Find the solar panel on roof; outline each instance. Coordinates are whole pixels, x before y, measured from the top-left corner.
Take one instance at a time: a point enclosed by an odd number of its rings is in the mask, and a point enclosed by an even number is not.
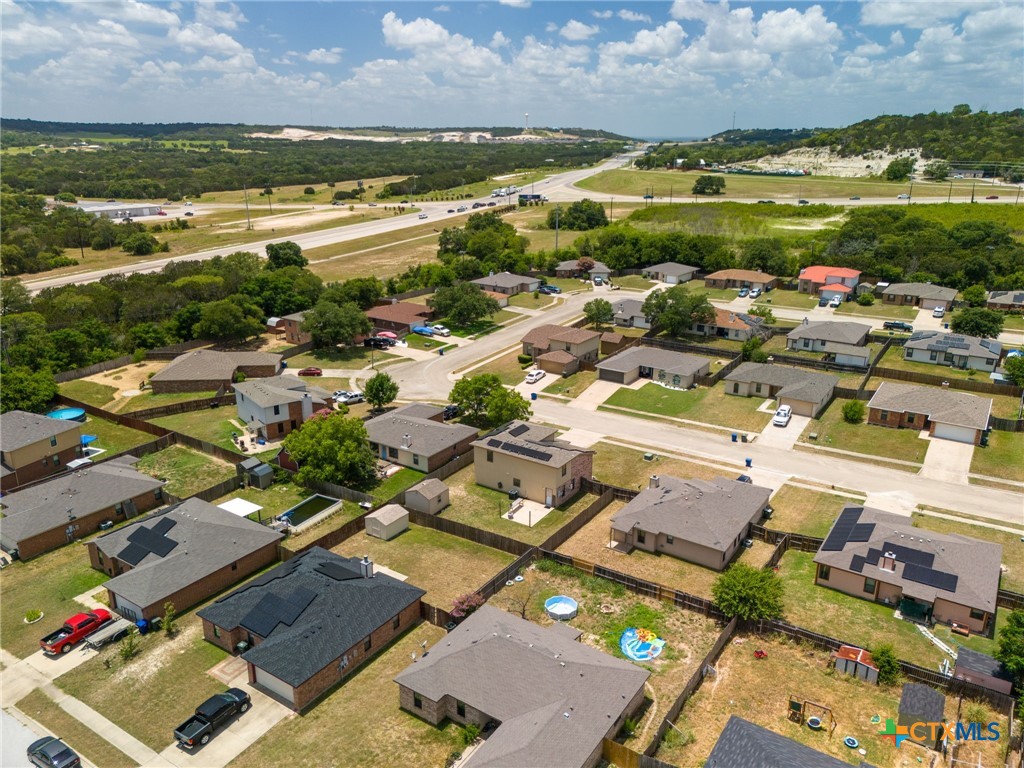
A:
[[[849,540],[851,534],[864,508],[847,508],[841,512],[828,536],[820,549],[826,551],[841,551]]]
[[[293,590],[281,607],[278,617],[284,624],[291,626],[295,621],[316,597],[316,593],[304,587],[300,586]]]
[[[167,516],[165,516],[157,521],[152,530],[160,534],[165,534],[177,525],[177,521]]]
[[[131,543],[117,555],[117,558],[134,566],[136,565],[149,554],[148,550],[137,544]]]
[[[339,563],[329,562],[318,565],[315,570],[329,577],[338,581],[361,578],[361,574],[354,568]]]
[[[888,541],[883,545],[886,552],[891,552],[895,554],[898,561],[922,566],[930,568],[934,565],[934,554],[911,548],[907,546]]]
[[[863,573],[863,568],[867,561],[864,556],[858,555],[851,557],[850,570],[857,573]]]
[[[524,446],[517,445],[510,443],[505,443],[504,448],[506,451],[538,460],[547,461],[552,458],[553,454]]]
[[[510,436],[517,437],[522,434],[529,431],[530,427],[526,424],[522,424],[514,428],[509,432]]]
[[[906,579],[949,592],[955,592],[958,580],[958,576],[954,574],[936,570],[931,568],[915,564],[908,563],[904,568],[903,575]]]
[[[869,541],[874,531],[875,523],[857,523],[852,529],[848,539],[849,542],[864,542]]]
[[[500,448],[502,445],[502,441],[499,439],[493,438],[488,441],[487,446],[494,448]]]
[[[158,533],[151,529],[140,526],[127,537],[129,541],[142,547],[160,557],[164,557],[168,554],[177,546],[177,542],[173,541],[162,534]]]

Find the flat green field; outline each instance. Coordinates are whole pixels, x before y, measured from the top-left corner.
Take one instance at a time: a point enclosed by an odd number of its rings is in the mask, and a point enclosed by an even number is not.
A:
[[[842,416],[842,407],[848,400],[836,398],[819,419],[810,421],[800,439],[803,442],[884,458],[890,458],[919,463],[923,461],[928,445],[927,441],[920,439],[918,430],[896,429],[867,424],[866,421],[856,424],[847,423]],[[811,432],[818,435],[816,442],[808,439]]]
[[[1013,433],[994,430],[989,433],[989,446],[975,448],[971,464],[971,472],[989,476],[1024,482],[1024,433]]]
[[[163,450],[143,457],[136,466],[138,470],[159,479],[167,481],[166,491],[180,498],[186,498],[217,483],[235,476],[237,472],[233,466],[201,453],[179,445],[173,445]]]
[[[105,449],[108,455],[130,449],[156,439],[155,436],[99,418],[90,415],[81,430],[83,435],[88,434],[95,435],[99,439],[90,445],[96,448]],[[100,459],[107,458],[101,454]]]
[[[632,409],[662,416],[669,416],[748,431],[760,431],[769,423],[772,415],[756,410],[764,399],[756,397],[748,398],[727,395],[721,387],[703,387],[693,390],[673,390],[651,382],[637,390],[621,388],[606,401],[606,405]]]

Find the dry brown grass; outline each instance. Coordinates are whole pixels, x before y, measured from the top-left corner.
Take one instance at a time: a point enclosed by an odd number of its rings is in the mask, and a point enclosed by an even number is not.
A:
[[[695,478],[710,480],[720,476],[734,476],[730,470],[724,470],[706,465],[656,454],[654,460],[649,462],[643,459],[645,451],[607,442],[600,442],[593,447],[596,451],[593,472],[595,477],[602,482],[628,488],[644,488],[651,474],[670,475],[686,479]]]
[[[364,247],[360,250],[339,256],[333,253],[319,257],[323,260],[311,261],[308,269],[319,276],[326,282],[356,277],[377,276],[383,279],[402,273],[410,266],[436,260],[437,248],[437,235],[431,234],[380,247]]]
[[[773,516],[767,523],[767,527],[777,530],[799,533],[810,536],[825,537],[843,506],[853,500],[846,497],[785,484],[771,497],[771,504],[774,510]]]

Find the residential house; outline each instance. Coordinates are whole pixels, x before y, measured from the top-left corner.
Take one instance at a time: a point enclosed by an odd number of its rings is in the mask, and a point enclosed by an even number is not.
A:
[[[906,728],[907,740],[936,751],[944,751],[945,743],[944,729],[922,728],[912,728],[917,723],[947,723],[945,712],[945,695],[928,685],[916,683],[904,683],[899,704],[897,725]]]
[[[236,404],[239,420],[255,434],[267,439],[278,439],[297,429],[317,411],[332,408],[331,396],[326,392],[310,385],[296,376],[283,375],[274,377],[241,382],[234,385]]]
[[[769,332],[765,326],[762,318],[744,313],[732,311],[716,306],[714,310],[714,319],[707,323],[696,323],[691,326],[691,333],[706,336],[711,336],[739,341],[745,341],[754,336],[767,337]]]
[[[823,298],[830,300],[837,295],[841,296],[844,300],[851,295],[858,285],[861,272],[857,270],[847,268],[821,265],[803,267],[798,277],[798,292],[814,295],[819,295]]]
[[[601,333],[590,330],[547,324],[533,328],[522,338],[523,354],[532,356],[539,367],[548,372],[559,374],[570,374],[577,371],[581,363],[596,363],[599,355]]]
[[[554,438],[556,429],[516,420],[495,429],[473,442],[475,479],[478,485],[506,492],[516,491],[519,496],[551,506],[558,506],[577,494],[581,481],[592,476],[594,452]]]
[[[266,331],[277,337],[284,337],[285,333],[284,321],[279,317],[268,317],[265,324]]]
[[[613,302],[614,318],[615,326],[648,329],[652,327],[649,319],[643,311],[643,301],[636,299],[620,299]]]
[[[987,429],[993,400],[944,387],[930,387],[884,381],[868,403],[868,423],[882,426],[927,430],[931,436],[979,445],[983,433]]]
[[[1003,663],[990,656],[961,645],[957,650],[957,657],[953,672],[953,677],[1008,696],[1012,694],[1013,678]]]
[[[750,722],[736,715],[731,715],[710,754],[703,764],[704,768],[850,768],[850,763],[833,757],[779,734]],[[865,762],[861,762],[858,768],[874,768]]]
[[[904,359],[927,364],[991,372],[996,371],[1002,352],[1002,344],[996,340],[935,331],[917,331],[904,343]]]
[[[624,723],[642,704],[649,671],[579,642],[580,631],[558,622],[545,628],[485,604],[397,676],[401,708],[436,726],[448,719],[461,725],[499,723],[467,760],[466,768],[501,766],[557,766],[561,768],[594,768],[601,763],[603,739],[615,737]]]
[[[370,308],[365,314],[374,326],[376,332],[383,331],[390,331],[400,336],[404,336],[412,332],[413,327],[424,325],[433,317],[433,310],[425,305],[408,302],[393,301],[389,303]]]
[[[63,420],[18,410],[12,410],[0,415],[0,490],[5,491],[65,471],[68,463],[82,457],[81,424],[76,421]]]
[[[687,282],[691,280],[699,270],[699,268],[672,262],[663,263],[643,268],[642,273],[644,277],[668,284],[679,284]]]
[[[503,293],[487,290],[483,290],[482,293],[486,296],[495,300],[501,309],[509,306],[509,295]]]
[[[126,456],[63,474],[46,481],[6,495],[0,501],[3,517],[0,521],[0,547],[10,554],[26,560],[84,537],[100,529],[101,524],[107,522],[121,522],[162,503],[164,482],[132,468],[135,457]]]
[[[790,405],[794,414],[816,418],[829,403],[839,382],[839,377],[798,368],[776,365],[744,362],[725,377],[725,393],[747,397],[776,398],[779,406]]]
[[[450,504],[450,490],[444,482],[435,478],[428,478],[405,490],[404,504],[408,509],[434,515],[438,514]]]
[[[793,351],[822,352],[828,360],[840,365],[867,367],[870,361],[871,351],[866,345],[867,337],[871,330],[869,325],[860,323],[835,321],[809,322],[806,318],[803,323],[787,335],[787,348]]]
[[[213,391],[228,391],[237,375],[243,375],[247,379],[276,376],[281,371],[281,355],[259,352],[225,352],[207,349],[200,349],[187,352],[179,356],[149,380],[154,394]]]
[[[541,282],[539,278],[512,274],[506,271],[479,278],[470,281],[485,290],[510,296],[520,293],[531,293],[540,288]]]
[[[311,343],[312,337],[309,332],[301,330],[301,325],[305,316],[306,312],[296,312],[282,317],[280,325],[284,330],[285,339],[288,343],[296,345],[302,344]]]
[[[190,498],[87,542],[91,566],[113,577],[105,583],[110,607],[126,618],[151,620],[163,614],[169,601],[179,614],[276,561],[283,533],[196,498]]]
[[[882,292],[883,303],[898,306],[914,306],[924,309],[933,309],[937,308],[948,309],[957,296],[957,290],[928,283],[898,283],[888,285]]]
[[[238,655],[247,663],[249,683],[299,712],[307,708],[329,690],[353,675],[355,671],[420,621],[420,603],[425,591],[385,574],[374,572],[372,562],[339,556],[320,547],[313,547],[284,562],[196,613],[202,620],[205,640]]]
[[[816,566],[815,583],[857,597],[897,607],[904,618],[925,623],[939,622],[967,628],[972,632],[990,636],[994,625],[1002,549],[1000,545],[957,534],[942,534],[913,527],[909,518],[854,504],[846,504],[814,558]]]
[[[708,375],[712,358],[703,357],[645,346],[633,346],[600,362],[596,366],[599,379],[627,385],[642,377],[672,387],[685,389],[692,386],[697,377]]]
[[[763,291],[775,288],[779,282],[779,278],[756,270],[736,269],[724,269],[705,276],[705,287],[724,289],[756,288]]]
[[[380,459],[424,472],[431,472],[455,458],[466,453],[477,436],[477,430],[466,425],[444,423],[414,415],[417,411],[417,403],[412,406],[404,406],[370,420],[365,423],[371,448]]]
[[[988,295],[986,306],[990,309],[1019,312],[1024,311],[1024,291],[990,291]]]
[[[729,564],[749,534],[751,526],[761,520],[768,505],[772,489],[721,477],[710,481],[653,475],[650,479],[649,486],[611,517],[611,539],[626,552],[638,549],[657,554],[664,554],[716,570],[722,570]]]
[[[601,277],[605,282],[610,278],[611,270],[607,265],[599,261],[595,261],[593,266],[589,271],[585,272],[579,268],[579,264],[577,259],[573,259],[559,262],[555,268],[556,276],[562,278],[587,277],[591,279],[595,277]]]

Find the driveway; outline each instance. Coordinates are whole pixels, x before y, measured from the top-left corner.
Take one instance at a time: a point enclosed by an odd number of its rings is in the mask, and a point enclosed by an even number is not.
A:
[[[923,464],[920,475],[932,479],[967,484],[967,480],[975,445],[939,438],[929,438],[929,444]]]
[[[576,397],[572,404],[573,407],[585,410],[594,411],[618,390],[622,385],[610,381],[598,380],[593,383]]]
[[[784,427],[779,427],[769,423],[755,440],[760,446],[775,448],[782,450],[792,450],[802,432],[811,421],[810,417],[793,415],[788,425]]]

